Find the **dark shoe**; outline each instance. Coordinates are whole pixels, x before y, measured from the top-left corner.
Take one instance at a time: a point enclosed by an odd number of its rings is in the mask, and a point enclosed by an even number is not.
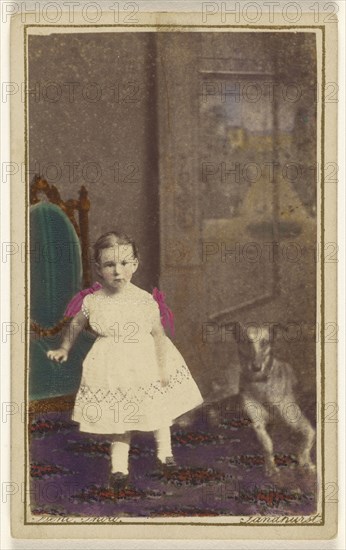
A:
[[[114,491],[116,497],[119,498],[121,491],[125,490],[128,480],[128,474],[125,474],[121,472],[114,472],[116,473],[111,473],[109,482],[110,486]]]
[[[169,468],[173,468],[177,466],[177,464],[173,456],[169,456],[171,457],[166,457],[165,466]]]
[[[171,457],[166,457],[165,461],[163,463],[158,457],[157,460],[157,464],[158,468],[165,470],[170,469],[177,467],[177,464],[173,456],[169,456]]]

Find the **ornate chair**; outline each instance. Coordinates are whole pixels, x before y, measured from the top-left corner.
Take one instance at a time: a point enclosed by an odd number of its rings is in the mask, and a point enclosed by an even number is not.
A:
[[[78,388],[83,358],[92,344],[94,337],[90,332],[83,333],[72,350],[68,361],[63,364],[56,364],[47,358],[47,350],[58,346],[61,331],[68,328],[69,318],[64,315],[67,304],[78,291],[89,286],[91,275],[89,256],[88,215],[90,204],[86,187],[81,187],[78,200],[72,199],[65,201],[61,199],[58,189],[39,176],[35,176],[30,189],[30,313],[31,323],[29,385],[30,410],[33,412],[42,409],[61,408],[62,403],[73,402],[73,395]],[[74,215],[78,212],[78,220]]]

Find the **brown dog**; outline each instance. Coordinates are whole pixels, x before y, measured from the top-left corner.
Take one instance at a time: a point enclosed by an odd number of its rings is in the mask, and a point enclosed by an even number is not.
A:
[[[308,419],[305,417],[296,401],[294,389],[297,382],[293,369],[290,365],[276,359],[273,355],[273,340],[268,326],[250,327],[246,329],[237,323],[236,332],[240,365],[240,392],[244,407],[244,412],[250,419],[264,450],[266,472],[270,475],[278,471],[274,459],[272,440],[267,431],[267,426],[271,412],[278,414],[284,422],[300,436],[301,443],[297,456],[299,465],[311,470],[316,469],[311,460],[310,453],[315,440],[315,431]]]

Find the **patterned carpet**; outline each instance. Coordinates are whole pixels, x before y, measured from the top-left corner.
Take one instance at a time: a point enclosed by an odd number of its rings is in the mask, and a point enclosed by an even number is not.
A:
[[[154,438],[151,433],[134,433],[130,454],[130,474],[127,486],[117,492],[109,485],[110,460],[109,455],[110,441],[107,437],[79,432],[77,424],[72,422],[67,412],[39,414],[33,418],[30,427],[30,463],[32,506],[32,514],[47,514],[60,516],[175,517],[189,516],[272,515],[310,515],[316,511],[316,474],[299,469],[294,453],[296,446],[295,435],[281,425],[271,426],[276,453],[275,460],[280,472],[273,477],[265,476],[263,453],[249,420],[236,413],[235,401],[228,400],[226,406],[199,410],[184,423],[174,425],[171,429],[173,448],[177,466],[167,469],[157,467]]]

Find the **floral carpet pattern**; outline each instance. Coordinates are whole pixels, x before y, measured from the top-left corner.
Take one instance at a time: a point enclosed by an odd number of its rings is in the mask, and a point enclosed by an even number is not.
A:
[[[130,473],[127,485],[117,489],[110,484],[110,441],[107,437],[79,432],[78,425],[70,420],[69,412],[37,414],[32,420],[30,427],[30,446],[31,510],[34,515],[72,516],[161,517],[197,517],[268,515],[310,515],[316,513],[316,474],[299,468],[296,458],[294,434],[287,433],[287,429],[274,429],[273,438],[276,452],[275,461],[280,472],[272,478],[265,475],[263,453],[249,420],[241,418],[218,418],[209,423],[204,414],[196,414],[188,425],[174,425],[171,429],[173,450],[177,466],[166,467],[158,466],[154,439],[151,433],[134,433],[131,445],[129,464]]]

